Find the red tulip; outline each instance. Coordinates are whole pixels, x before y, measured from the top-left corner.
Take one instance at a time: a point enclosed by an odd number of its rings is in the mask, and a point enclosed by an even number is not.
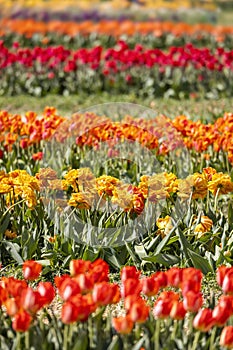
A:
[[[94,286],[94,281],[91,275],[86,274],[82,273],[80,274],[78,274],[74,279],[78,284],[80,288],[82,293],[86,293],[92,290]]]
[[[21,311],[14,316],[12,324],[12,328],[16,331],[20,332],[24,332],[27,331],[30,326],[32,319],[32,318],[29,313],[23,310],[24,311]]]
[[[196,293],[192,291],[188,291],[184,296],[183,302],[185,310],[192,312],[196,312],[199,310],[203,303],[203,298],[201,293]]]
[[[81,290],[77,282],[71,278],[66,278],[62,283],[59,288],[59,293],[62,299],[67,301],[70,297],[78,294],[82,291]]]
[[[69,302],[65,302],[62,306],[61,317],[62,322],[66,324],[69,324],[77,321],[78,320],[78,316],[79,310],[74,303],[67,301]]]
[[[142,298],[137,298],[137,300],[133,302],[127,314],[133,322],[136,322],[141,323],[145,322],[149,315],[149,312],[150,308]]]
[[[193,327],[203,332],[205,332],[209,331],[212,327],[214,323],[211,309],[206,308],[204,309],[200,309],[196,315],[193,321]]]
[[[166,271],[166,274],[169,287],[170,286],[179,287],[181,283],[182,279],[183,269],[181,268],[173,267]]]
[[[43,305],[46,305],[51,303],[55,296],[55,291],[53,286],[51,282],[40,282],[37,288],[38,293],[40,294],[41,298],[43,301]]]
[[[8,295],[16,298],[20,297],[21,293],[22,295],[23,290],[28,288],[26,281],[22,280],[18,280],[13,277],[5,278],[4,276],[2,279],[2,282],[5,288],[4,288]]]
[[[149,296],[153,296],[157,294],[159,289],[159,283],[152,277],[148,277],[140,280],[141,285],[142,289],[142,291],[145,295]]]
[[[43,152],[36,152],[38,153],[34,153],[32,156],[32,158],[35,162],[37,160],[41,160],[43,157]]]
[[[58,289],[60,288],[65,279],[70,279],[70,275],[66,274],[65,274],[61,276],[55,276],[54,280],[55,284]]]
[[[220,338],[220,345],[227,348],[232,349],[233,345],[233,326],[227,326],[225,327],[224,327],[221,333]]]
[[[197,281],[190,279],[192,280],[184,280],[181,285],[182,294],[183,296],[189,291],[194,291],[192,292],[196,293],[200,292],[201,288],[201,282],[195,282]]]
[[[225,294],[233,294],[233,269],[231,268],[226,274],[223,279],[222,284],[222,289]]]
[[[95,284],[92,293],[93,301],[99,305],[105,305],[115,303],[119,301],[120,297],[120,295],[119,286],[115,284],[111,284],[107,282],[103,282]]]
[[[170,317],[177,320],[181,320],[184,319],[186,312],[186,310],[185,309],[182,301],[174,301],[173,305],[172,305],[170,313]]]
[[[70,263],[70,272],[71,276],[75,276],[81,274],[83,274],[87,272],[91,264],[91,262],[89,261],[87,261],[79,259],[77,260],[71,260]]]
[[[159,288],[163,288],[167,286],[168,284],[168,282],[166,272],[160,271],[158,271],[154,273],[150,276],[155,279],[159,286]]]
[[[100,282],[104,282],[104,281],[108,282],[109,280],[109,275],[108,277],[109,271],[109,266],[105,261],[101,259],[98,259],[92,263],[91,264],[89,268],[89,272],[92,277],[94,281],[94,283]]]
[[[34,280],[38,278],[42,270],[42,265],[38,263],[37,262],[32,260],[27,260],[29,261],[25,261],[23,265],[23,275],[25,279],[30,280]]]
[[[199,269],[192,267],[188,267],[190,268],[184,268],[183,271],[183,281],[187,280],[191,280],[197,283],[200,283],[202,280],[203,275],[201,271]]]
[[[123,283],[121,289],[121,296],[124,298],[128,296],[129,295],[139,295],[141,293],[142,287],[138,280],[137,279],[127,278]]]
[[[214,324],[221,327],[221,326],[225,326],[224,325],[227,321],[231,315],[231,314],[230,310],[223,306],[224,305],[219,304],[218,305],[217,304],[213,310],[213,314],[212,315],[214,320]]]
[[[136,279],[138,280],[140,275],[140,271],[137,270],[135,266],[126,266],[122,268],[121,273],[121,281],[123,282],[128,279],[130,278],[131,279]]]
[[[30,313],[35,313],[40,309],[42,308],[43,304],[43,302],[41,296],[38,291],[34,291],[32,288],[28,287],[27,289],[23,290],[22,295],[21,293],[20,303],[24,310],[28,311]]]
[[[218,267],[216,272],[216,276],[217,282],[222,288],[222,285],[224,278],[226,275],[231,269],[230,267],[227,267],[223,265],[223,266]]]
[[[153,309],[153,313],[154,317],[159,318],[166,318],[170,316],[170,313],[173,306],[175,302],[179,300],[179,296],[177,293],[170,291],[164,291],[166,292],[162,292],[159,297],[155,302]]]
[[[94,302],[91,294],[81,295],[82,294],[78,294],[76,295],[71,297],[69,301],[75,305],[75,306],[78,310],[78,316],[77,320],[83,322],[87,320],[90,314],[96,311],[97,307],[97,306]]]
[[[218,304],[229,310],[229,311],[232,315],[233,311],[233,295],[221,295],[218,301]]]
[[[8,294],[7,290],[0,285],[0,307],[5,300],[6,302],[7,296],[8,298]]]

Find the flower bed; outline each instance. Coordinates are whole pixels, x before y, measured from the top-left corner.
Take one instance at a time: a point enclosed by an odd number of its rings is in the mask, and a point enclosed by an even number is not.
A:
[[[204,298],[201,288],[202,280],[202,274],[200,270],[193,268],[171,268],[166,271],[157,271],[147,276],[143,276],[142,272],[133,266],[122,267],[118,283],[110,281],[108,264],[100,258],[93,262],[86,260],[71,260],[70,265],[70,274],[57,275],[52,283],[42,281],[38,283],[33,282],[38,278],[42,270],[42,265],[34,260],[25,261],[22,268],[23,279],[1,276],[0,284],[1,326],[2,330],[1,345],[7,347],[13,346],[36,347],[42,344],[53,349],[60,348],[67,349],[75,346],[80,349],[97,349],[112,346],[128,349],[128,345],[151,349],[155,347],[173,349],[179,346],[185,347],[192,346],[192,349],[215,348],[220,350],[221,346],[232,348],[232,340],[233,328],[229,323],[233,313],[232,306],[232,268],[224,266],[218,268],[216,275],[220,296],[208,300]],[[52,306],[55,295],[60,305],[61,311],[54,313]],[[9,327],[12,320],[12,329]]]
[[[44,260],[50,265],[49,272],[61,263],[64,269],[71,258],[78,257],[96,258],[100,253],[114,269],[133,261],[149,270],[158,267],[184,263],[201,269],[206,273],[212,271],[221,264],[232,261],[232,215],[231,142],[230,133],[232,121],[232,113],[227,113],[213,124],[204,125],[200,121],[192,122],[183,116],[171,120],[162,116],[150,119],[139,119],[128,116],[117,122],[93,113],[76,114],[70,120],[57,115],[55,108],[45,108],[44,114],[40,116],[28,111],[25,116],[13,115],[5,111],[1,112],[2,149],[1,154],[1,182],[0,190],[1,204],[1,219],[0,223],[2,262],[6,265],[14,260],[18,263],[34,258]],[[47,153],[51,141],[57,154]],[[74,130],[78,131],[71,143],[67,143]],[[89,168],[82,166],[84,159],[89,159]],[[106,233],[96,232],[101,221],[101,229]],[[133,149],[135,157],[130,156]]]
[[[14,95],[24,93],[40,96],[50,93],[66,94],[76,94],[80,92],[86,92],[91,93],[111,90],[114,94],[128,92],[130,91],[141,97],[154,96],[161,96],[181,98],[188,97],[193,93],[212,98],[216,96],[232,96],[232,59],[233,51],[226,51],[222,47],[212,51],[206,48],[197,48],[190,44],[183,47],[171,47],[167,52],[159,49],[147,49],[138,44],[131,50],[125,41],[120,41],[116,47],[105,50],[100,46],[89,49],[79,49],[75,51],[67,49],[63,46],[43,48],[39,47],[22,49],[15,44],[11,49],[5,48],[3,41],[0,46],[0,60],[1,74],[0,79],[1,85],[0,94]]]

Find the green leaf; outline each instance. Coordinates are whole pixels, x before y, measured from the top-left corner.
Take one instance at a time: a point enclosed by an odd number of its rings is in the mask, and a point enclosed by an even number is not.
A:
[[[88,337],[86,333],[84,332],[79,332],[77,339],[73,347],[71,349],[69,346],[70,349],[75,350],[87,350],[88,348]]]
[[[36,260],[36,262],[41,264],[43,266],[50,266],[50,260],[46,260],[48,259],[44,260]]]
[[[92,248],[87,246],[82,256],[83,261],[84,260],[88,260],[93,261],[97,259],[99,255],[99,250],[97,251],[93,251],[93,249]]]
[[[13,259],[15,259],[18,263],[19,264],[23,264],[23,262],[24,262],[22,258],[17,251],[17,248],[19,251],[19,246],[14,243],[6,241],[3,241],[3,243],[6,247],[6,248],[9,252]]]
[[[192,250],[191,250],[188,248],[187,248],[189,256],[192,261],[194,267],[199,269],[205,274],[207,274],[209,272],[213,272],[213,270],[208,261],[203,257],[197,253]]]
[[[173,255],[169,254],[160,254],[162,253],[152,256],[143,258],[143,260],[147,261],[152,262],[158,263],[168,267],[179,263],[180,261],[181,260],[177,257]]]
[[[136,343],[132,349],[133,350],[140,350],[142,346],[143,345],[145,340],[144,337],[142,338]]]
[[[157,244],[160,239],[160,238],[159,234],[158,236],[154,237],[152,240],[145,244],[145,247],[147,251],[152,251]]]
[[[137,264],[139,262],[138,259],[130,246],[126,241],[125,244],[130,256],[134,262],[135,263]]]
[[[121,350],[122,348],[122,342],[120,340],[119,335],[118,337],[117,335],[113,337],[112,340],[112,341],[108,347],[107,350]]]
[[[228,209],[228,222],[231,227],[233,224],[233,208],[232,203],[229,202]]]
[[[189,259],[188,249],[192,250],[192,246],[191,245],[187,240],[182,232],[178,229],[177,228],[177,233],[179,237],[179,239],[181,246],[182,249],[187,260],[188,259]]]
[[[135,251],[140,258],[142,259],[147,256],[147,251],[146,253],[145,249],[143,245],[135,245],[134,247]]]
[[[4,216],[6,217],[2,216],[2,217],[0,229],[0,234],[4,234],[8,227],[10,220],[10,214],[9,212]]]

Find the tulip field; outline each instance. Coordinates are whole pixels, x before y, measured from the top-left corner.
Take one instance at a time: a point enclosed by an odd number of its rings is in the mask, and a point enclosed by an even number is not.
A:
[[[28,2],[21,2],[10,15],[9,10],[15,3],[1,1],[0,38],[0,350],[216,350],[233,349],[233,46],[233,26],[220,23],[190,23],[171,20],[157,20],[130,12],[129,1],[124,2],[126,14],[95,12],[85,4],[77,10],[73,2],[64,10],[64,3],[55,15],[55,5],[42,1],[33,9]],[[151,3],[144,1],[134,4],[144,11]]]

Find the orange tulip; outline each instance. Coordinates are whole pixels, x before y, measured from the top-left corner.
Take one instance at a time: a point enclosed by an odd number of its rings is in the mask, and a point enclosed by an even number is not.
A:
[[[128,334],[132,331],[134,324],[128,314],[127,316],[123,316],[115,318],[112,319],[112,324],[115,329],[118,333],[124,334]]]
[[[20,307],[19,298],[8,298],[4,303],[5,308],[6,306],[6,311],[9,316],[11,317],[13,316],[19,311]]]

